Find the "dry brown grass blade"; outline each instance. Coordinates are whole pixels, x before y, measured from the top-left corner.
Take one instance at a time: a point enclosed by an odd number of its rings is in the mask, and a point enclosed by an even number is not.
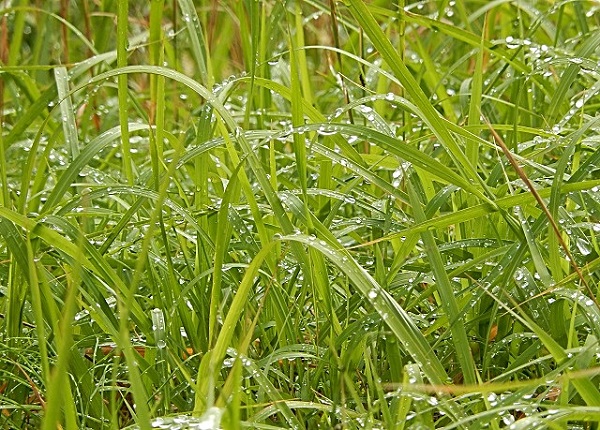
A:
[[[591,299],[599,306],[599,304],[594,293],[585,279],[581,270],[575,261],[570,251],[563,238],[557,223],[552,216],[544,201],[535,188],[533,184],[508,148],[503,140],[486,118],[484,119],[493,137],[495,142],[502,150],[504,154],[517,174],[527,187],[539,205],[544,214],[547,218],[558,240],[568,259],[571,266],[574,270],[587,290]]]

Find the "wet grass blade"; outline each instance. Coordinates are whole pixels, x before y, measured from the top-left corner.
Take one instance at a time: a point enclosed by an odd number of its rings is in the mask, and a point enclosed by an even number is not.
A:
[[[432,232],[426,229],[421,235],[431,267],[440,299],[440,305],[444,310],[448,318],[449,323],[458,360],[461,366],[464,379],[467,384],[475,384],[477,380],[477,375],[466,331],[465,322],[456,299],[456,294],[448,276],[437,244]],[[417,176],[413,174],[412,179],[409,183],[408,190],[414,216],[416,222],[425,222],[426,216],[421,206],[421,200],[417,192],[418,187]]]
[[[129,185],[133,185],[134,181],[132,166],[131,156],[128,113],[129,109],[128,96],[128,75],[123,74],[118,76],[118,88],[119,118],[121,134],[121,141],[123,157],[123,166],[125,177]],[[129,0],[118,1],[117,16],[117,67],[123,67],[127,66],[127,49],[129,45],[128,34]]]

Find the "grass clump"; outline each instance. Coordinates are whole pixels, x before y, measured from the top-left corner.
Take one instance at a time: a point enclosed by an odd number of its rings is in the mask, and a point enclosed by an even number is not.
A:
[[[600,209],[598,90],[600,30],[595,2],[360,1],[249,2],[135,1],[35,2],[0,2],[0,151],[0,425],[4,428],[180,428],[184,426],[203,428],[596,428],[600,415],[598,367],[600,328],[598,302]]]

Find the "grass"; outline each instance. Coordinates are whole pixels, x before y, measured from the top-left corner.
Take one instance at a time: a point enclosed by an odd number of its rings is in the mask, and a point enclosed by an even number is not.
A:
[[[600,420],[600,293],[600,187],[598,137],[600,15],[595,1],[376,1],[230,2],[156,1],[52,2],[0,1],[0,427],[5,428],[293,428],[596,429]]]

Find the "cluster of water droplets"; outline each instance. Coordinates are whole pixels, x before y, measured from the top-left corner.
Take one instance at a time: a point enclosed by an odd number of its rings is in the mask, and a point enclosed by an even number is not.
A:
[[[200,417],[194,417],[186,415],[167,416],[154,418],[151,422],[151,427],[158,429],[181,430],[189,429],[192,430],[219,430],[223,410],[216,407],[211,407]],[[136,426],[130,428],[133,430],[137,430],[140,428]]]
[[[234,82],[247,76],[247,72],[244,71],[236,75],[232,74],[220,82],[216,84],[212,87],[212,91],[215,96],[218,96],[222,92],[229,88]]]

